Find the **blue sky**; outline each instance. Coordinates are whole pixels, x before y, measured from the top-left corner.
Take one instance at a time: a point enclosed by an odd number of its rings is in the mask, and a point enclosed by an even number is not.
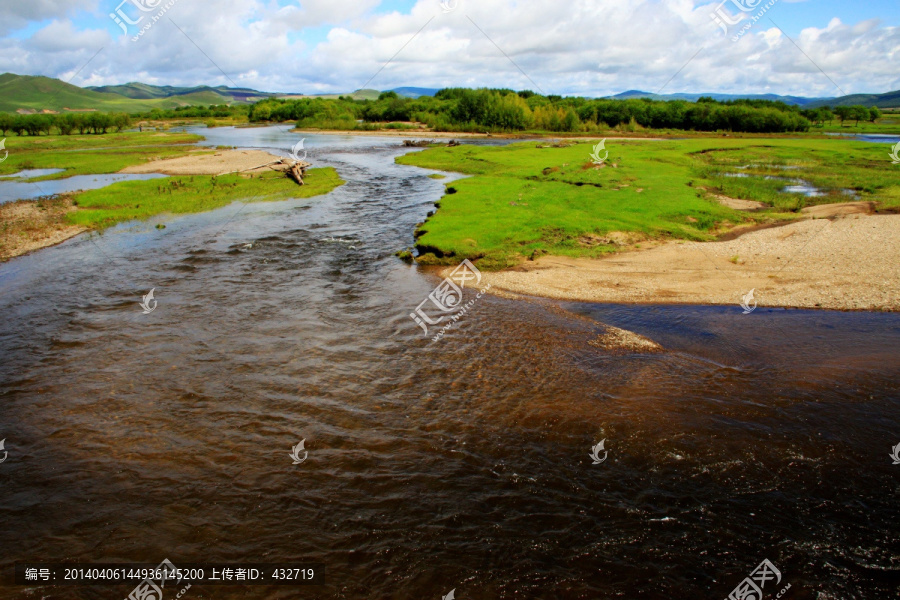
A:
[[[402,86],[501,86],[521,89],[539,87],[548,93],[606,95],[629,89],[675,92],[774,93],[819,96],[900,89],[900,1],[779,0],[740,40],[728,40],[708,17],[720,2],[676,0],[570,0],[564,4],[539,0],[452,0],[454,11],[441,12],[438,0],[179,0],[146,35],[131,41],[108,16],[122,0],[5,0],[0,8],[0,71],[53,76],[81,85],[100,85],[138,80],[169,85],[234,84],[272,91],[319,93],[352,91],[376,75],[370,86],[380,89]],[[730,2],[756,3],[760,0],[729,0],[725,6],[732,18],[742,16]],[[158,6],[161,0],[131,0]],[[773,20],[791,40],[773,26]]]

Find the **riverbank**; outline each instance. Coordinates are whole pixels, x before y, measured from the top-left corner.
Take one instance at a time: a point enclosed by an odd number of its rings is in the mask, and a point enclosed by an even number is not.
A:
[[[235,201],[252,202],[305,198],[326,194],[344,183],[332,167],[308,170],[304,186],[299,186],[284,174],[295,162],[261,151],[230,150],[218,152],[186,144],[203,138],[187,134],[130,133],[106,136],[40,136],[18,139],[10,147],[10,165],[3,165],[3,170],[12,173],[33,168],[60,169],[64,171],[25,180],[31,183],[83,173],[102,174],[114,173],[133,174],[163,173],[171,177],[115,183],[102,188],[0,204],[0,261],[58,244],[86,231],[99,230],[129,220],[145,220],[164,214],[184,214],[213,210]],[[165,228],[161,219],[156,225]]]
[[[77,210],[70,196],[64,197],[35,200],[22,200],[0,204],[0,262],[40,249],[56,245],[87,231],[87,227],[70,223],[66,216]]]
[[[814,308],[844,310],[900,311],[900,215],[848,215],[831,219],[805,220],[780,227],[750,232],[728,241],[698,243],[673,241],[648,249],[625,252],[597,260],[559,256],[546,256],[505,271],[483,273],[483,284],[492,286],[492,291],[539,296],[556,299],[600,303],[737,305],[751,289],[760,307]]]
[[[160,173],[170,175],[207,175],[218,176],[235,173],[257,174],[269,171],[286,172],[295,161],[277,156],[261,150],[227,150],[213,153],[198,151],[185,156],[150,161],[124,168],[119,172],[129,174],[139,174]],[[310,163],[300,162],[308,167]]]

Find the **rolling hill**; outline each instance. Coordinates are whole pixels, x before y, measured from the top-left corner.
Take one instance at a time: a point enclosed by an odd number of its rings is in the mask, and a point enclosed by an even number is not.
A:
[[[167,109],[191,105],[229,104],[253,102],[272,95],[248,89],[220,87],[216,88],[205,86],[190,88],[178,88],[170,86],[155,86],[138,83],[90,88],[83,88],[51,78],[40,76],[23,76],[6,73],[0,76],[0,111],[9,112],[28,110],[63,112],[67,110],[95,110],[107,112],[143,112],[156,108]]]
[[[127,83],[129,84],[84,88],[96,92],[117,94],[128,98],[144,100],[190,96],[195,99],[202,96],[209,99],[209,104],[251,103],[276,95],[245,88],[232,88],[225,86],[212,87],[206,86],[187,87],[164,86],[157,86],[137,82]]]
[[[793,96],[783,96],[772,94],[750,94],[742,95],[715,93],[682,93],[662,95],[636,90],[630,90],[610,97],[612,99],[626,99],[649,98],[655,100],[681,100],[695,102],[701,97],[711,97],[718,101],[725,101],[741,99],[754,99],[785,102],[786,104],[797,105],[805,108],[815,102],[827,102],[834,99],[828,98],[812,98]]]
[[[817,108],[821,106],[832,106],[830,107],[842,106],[863,105],[868,107],[889,108],[895,108],[900,107],[900,91],[894,91],[881,94],[854,94],[828,100],[823,99],[815,101],[808,106],[810,108]]]
[[[900,107],[900,91],[889,92],[882,94],[857,94],[834,98],[813,98],[794,96],[783,96],[772,94],[755,95],[751,94],[741,95],[713,93],[704,93],[688,94],[684,93],[661,95],[635,90],[631,90],[609,97],[613,99],[624,99],[647,98],[658,100],[682,100],[694,102],[701,97],[711,97],[719,101],[724,101],[740,99],[757,99],[784,102],[788,104],[800,106],[805,109],[810,108],[861,105],[869,107],[892,108]]]

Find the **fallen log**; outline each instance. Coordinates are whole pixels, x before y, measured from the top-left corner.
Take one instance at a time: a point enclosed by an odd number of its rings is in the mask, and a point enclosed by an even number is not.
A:
[[[287,176],[292,179],[300,185],[304,185],[303,177],[304,177],[307,170],[298,163],[295,163],[287,172]]]

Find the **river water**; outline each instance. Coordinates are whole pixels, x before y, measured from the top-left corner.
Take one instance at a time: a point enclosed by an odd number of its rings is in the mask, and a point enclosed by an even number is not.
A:
[[[437,343],[425,337],[408,316],[439,280],[395,258],[451,180],[428,179],[429,171],[394,164],[397,140],[305,135],[312,163],[335,166],[348,184],[320,198],[232,205],[209,213],[168,218],[162,231],[150,223],[128,224],[0,265],[0,435],[9,457],[0,466],[0,568],[6,577],[16,561],[143,562],[314,562],[324,565],[325,585],[313,587],[192,587],[183,598],[349,598],[384,599],[463,598],[723,599],[766,558],[784,577],[764,590],[768,599],[789,583],[787,598],[830,600],[895,598],[900,574],[900,537],[897,523],[900,471],[888,455],[900,439],[900,318],[893,314],[759,310],[746,316],[736,307],[592,305],[484,297]],[[270,149],[284,154],[301,137],[275,128],[202,130],[211,143]],[[622,327],[659,341],[666,351],[647,355],[608,352],[593,346],[601,322]],[[132,586],[105,588],[0,588],[3,598],[124,599]],[[309,459],[295,466],[288,453],[303,439]],[[609,458],[596,466],[588,454],[602,439]],[[157,308],[145,315],[138,303],[153,288]]]

